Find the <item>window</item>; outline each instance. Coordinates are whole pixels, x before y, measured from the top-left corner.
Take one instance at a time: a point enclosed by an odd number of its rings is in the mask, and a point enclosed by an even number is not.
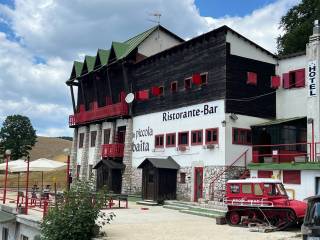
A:
[[[271,88],[276,89],[278,89],[280,87],[280,83],[281,81],[280,76],[271,76]]]
[[[250,145],[251,145],[251,130],[249,129],[247,129],[233,128],[233,144]]]
[[[189,132],[180,132],[178,135],[179,139],[178,140],[178,145],[181,146],[188,146],[189,144]]]
[[[176,134],[174,133],[168,133],[170,134],[166,134],[166,147],[175,147],[176,145]]]
[[[173,93],[177,92],[177,82],[175,81],[176,82],[172,82],[171,85],[171,92]]]
[[[202,145],[203,141],[203,139],[202,134],[203,136],[203,131],[201,130],[194,130],[196,131],[192,131],[191,134],[191,145]]]
[[[254,194],[257,195],[263,195],[263,191],[260,185],[261,184],[254,184]]]
[[[95,147],[96,143],[96,141],[97,131],[91,131],[90,141],[90,145],[91,147]]]
[[[83,148],[84,140],[84,133],[80,133],[79,136],[79,148]]]
[[[273,172],[274,171],[259,170],[258,171],[258,178],[272,178]]]
[[[165,87],[161,86],[159,88],[159,96],[163,96],[164,94],[164,88]]]
[[[300,69],[292,71],[291,71],[288,73],[284,73],[283,76],[283,88],[287,89],[304,87],[305,85],[305,69]]]
[[[283,183],[288,184],[301,184],[301,174],[300,170],[283,170]]]
[[[199,76],[201,76],[201,85],[206,85],[207,83],[208,73],[203,73]]]
[[[184,80],[184,86],[185,90],[187,90],[191,89],[191,78],[188,78]]]
[[[8,228],[4,228],[6,227],[2,228],[2,240],[8,240],[9,235],[9,231]]]
[[[242,184],[242,193],[247,194],[251,194],[252,192],[252,188],[251,184]]]
[[[240,186],[237,184],[231,184],[230,187],[230,192],[233,193],[240,193]]]
[[[104,129],[104,144],[109,144],[110,143],[110,139],[111,129]]]
[[[210,129],[206,129],[206,144],[217,144],[218,142],[218,128],[214,128]]]
[[[164,135],[156,135],[155,138],[155,148],[163,148],[164,146]]]
[[[90,179],[93,175],[93,165],[91,164],[89,164],[89,177]]]
[[[247,72],[247,84],[250,85],[257,85],[257,74],[254,72]]]
[[[80,175],[81,165],[77,165],[77,180],[79,176]]]
[[[30,239],[26,236],[21,234],[21,240],[27,240]]]
[[[180,183],[186,183],[186,173],[180,173]]]

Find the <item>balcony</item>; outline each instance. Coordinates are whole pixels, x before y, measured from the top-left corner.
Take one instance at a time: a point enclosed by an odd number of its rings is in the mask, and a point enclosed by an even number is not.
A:
[[[124,144],[118,143],[114,143],[116,144],[104,144],[102,145],[102,149],[101,154],[102,158],[122,158],[124,154]]]
[[[80,105],[79,112],[73,115],[69,115],[69,126],[72,127],[81,124],[88,123],[93,121],[100,120],[111,117],[119,117],[123,116],[128,115],[129,111],[128,105],[126,102],[122,101],[121,102],[104,106],[105,107],[98,107],[98,106],[97,102],[94,102],[90,105],[92,105],[91,109],[87,111],[85,111],[84,105]]]

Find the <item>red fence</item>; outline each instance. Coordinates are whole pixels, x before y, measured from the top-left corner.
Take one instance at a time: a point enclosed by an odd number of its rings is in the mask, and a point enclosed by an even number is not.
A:
[[[110,158],[117,157],[123,157],[124,151],[124,144],[117,143],[115,144],[103,144],[102,147],[102,152],[101,154],[103,158],[112,157]]]

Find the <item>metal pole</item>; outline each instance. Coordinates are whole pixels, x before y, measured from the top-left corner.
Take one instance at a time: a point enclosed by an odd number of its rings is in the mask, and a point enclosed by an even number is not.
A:
[[[26,194],[25,199],[26,197],[25,210],[25,214],[28,214],[28,193],[29,177],[29,170],[30,158],[31,157],[27,156],[27,167],[26,182]]]
[[[8,154],[6,154],[6,165],[5,176],[4,191],[3,200],[3,204],[7,203],[6,202],[6,199],[7,185],[8,169],[8,163],[10,159],[10,155]]]
[[[312,149],[311,147],[312,155],[312,161],[315,161],[315,156],[316,158],[315,153],[315,143],[314,128],[314,122],[313,119],[311,125],[312,123]]]
[[[68,153],[67,160],[67,165],[66,180],[66,184],[67,186],[66,187],[68,192],[70,189],[70,178],[69,180],[70,176],[69,174],[70,170],[70,156]]]

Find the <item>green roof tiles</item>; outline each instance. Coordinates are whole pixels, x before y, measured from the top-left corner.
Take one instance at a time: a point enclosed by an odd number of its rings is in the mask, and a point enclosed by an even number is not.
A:
[[[92,71],[93,71],[95,63],[95,61],[96,57],[90,56],[85,56],[84,66],[82,70],[82,73],[84,73],[85,69],[85,64],[87,69],[87,73],[91,72]]]
[[[98,49],[97,57],[99,57],[100,62],[102,66],[106,65],[108,62],[109,57],[110,53],[110,50]]]
[[[117,60],[122,59],[122,58],[127,56],[128,55],[127,51],[130,47],[130,45],[128,44],[116,42],[113,42],[112,45],[112,47],[115,53],[116,57]]]
[[[307,163],[263,163],[252,163],[248,164],[248,169],[253,170],[320,170],[320,163],[307,162]]]
[[[83,63],[76,61],[75,60],[74,65],[75,69],[76,77],[79,77],[81,74],[83,66]]]

